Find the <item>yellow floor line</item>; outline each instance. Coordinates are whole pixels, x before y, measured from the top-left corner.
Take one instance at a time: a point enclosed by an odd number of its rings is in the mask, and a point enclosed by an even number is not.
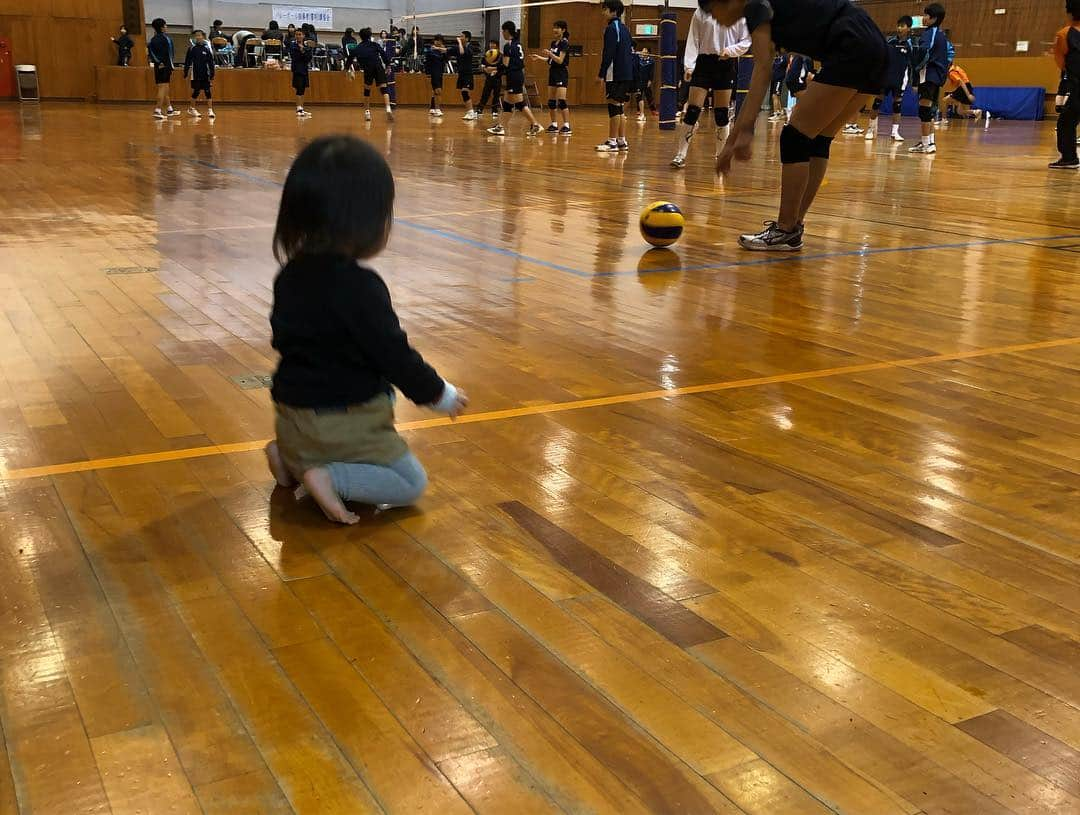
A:
[[[584,409],[766,385],[804,381],[843,375],[918,366],[997,355],[1047,349],[1080,344],[1080,336],[919,357],[781,374],[698,385],[499,410],[465,415],[456,420],[457,424],[480,423]],[[255,451],[264,447],[269,439],[215,445],[12,469],[0,468],[0,480],[19,480],[56,475],[189,459],[217,455]],[[448,417],[436,418],[399,423],[397,428],[404,432],[453,424]]]

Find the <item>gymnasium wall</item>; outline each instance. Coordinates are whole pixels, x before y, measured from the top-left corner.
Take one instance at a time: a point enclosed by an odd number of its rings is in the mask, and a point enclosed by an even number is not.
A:
[[[44,97],[84,99],[92,95],[95,81],[94,66],[115,63],[116,51],[109,38],[115,35],[123,19],[122,0],[0,0],[0,34],[11,38],[15,64],[35,64],[38,70],[41,93]],[[132,33],[136,43],[135,60],[145,64],[146,58],[141,35]]]
[[[207,29],[214,19],[221,19],[228,30],[245,28],[258,33],[265,29],[272,16],[273,0],[265,2],[222,2],[218,0],[210,0],[193,4],[190,0],[144,0],[144,18],[147,24],[156,17],[162,17],[168,22],[170,27],[185,31],[196,27]],[[376,29],[388,27],[390,14],[388,4],[379,0],[338,0],[328,3],[321,3],[317,0],[309,2],[296,2],[278,2],[279,5],[305,5],[329,7],[333,9],[334,31],[342,31],[347,27],[359,28],[370,26]]]
[[[947,12],[944,28],[948,31],[957,51],[957,61],[970,58],[1005,57],[1033,58],[1046,54],[1051,48],[1054,35],[1065,23],[1064,0],[942,0]],[[865,0],[860,4],[885,31],[895,29],[895,20],[902,15],[920,15],[929,0]],[[1016,41],[1028,41],[1030,50],[1025,54],[1017,54]],[[993,10],[1003,8],[1007,11],[1004,15],[995,15]]]

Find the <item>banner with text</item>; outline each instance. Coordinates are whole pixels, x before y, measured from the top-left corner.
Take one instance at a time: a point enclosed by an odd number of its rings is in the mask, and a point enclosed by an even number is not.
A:
[[[283,29],[291,23],[299,27],[303,24],[310,23],[317,29],[329,30],[333,28],[333,9],[329,7],[319,7],[280,5],[272,5],[273,17]]]

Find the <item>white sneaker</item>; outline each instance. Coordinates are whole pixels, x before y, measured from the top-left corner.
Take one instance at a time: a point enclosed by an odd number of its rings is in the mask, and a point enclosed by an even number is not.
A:
[[[298,109],[296,115],[301,118],[311,118],[312,114],[303,109]]]
[[[444,116],[443,111],[442,113],[441,109],[436,109],[434,113],[435,117],[440,118]]]
[[[166,112],[168,117],[177,117],[181,116],[181,112],[170,107]]]
[[[617,140],[616,147],[619,152],[628,152],[629,149],[628,142],[624,140]]]
[[[372,115],[370,109],[365,109],[364,117],[365,121],[369,121],[368,122],[372,121]]]
[[[167,119],[167,116],[160,110],[155,110],[152,117],[156,120],[163,121]]]
[[[765,222],[765,229],[758,233],[740,235],[738,242],[743,248],[753,251],[780,252],[793,252],[800,251],[803,247],[803,236],[802,229],[797,227],[793,232],[785,232],[774,221]]]
[[[474,121],[479,117],[474,109],[467,112],[465,116],[463,116],[463,121]]]
[[[201,115],[198,110],[192,107],[188,109],[187,113],[191,116],[197,118],[201,118]]]
[[[924,152],[928,154],[932,154],[936,153],[936,143],[932,143],[925,146]]]
[[[639,114],[637,118],[638,123],[639,122],[646,122],[648,117],[644,114]]]
[[[619,145],[614,141],[608,140],[596,146],[596,150],[600,152],[619,152]]]
[[[909,149],[909,153],[927,153],[927,147],[921,140],[914,146]]]
[[[207,114],[209,119],[213,120],[217,117],[213,109],[208,109],[208,114]]]
[[[505,136],[505,129],[502,125],[496,124],[485,131],[491,135],[500,136]]]
[[[525,133],[526,136],[535,136],[545,132],[542,126],[538,124],[534,124],[529,127]]]
[[[873,141],[876,136],[876,131],[868,128],[865,133],[864,138],[867,141]]]
[[[901,143],[905,140],[903,136],[898,132],[893,132],[891,135],[891,139],[895,142]]]
[[[680,169],[685,167],[686,161],[686,157],[683,155],[677,155],[671,160],[670,165],[671,167]]]
[[[436,111],[433,107],[432,109],[429,109],[429,116],[433,116],[432,117],[436,116]]]

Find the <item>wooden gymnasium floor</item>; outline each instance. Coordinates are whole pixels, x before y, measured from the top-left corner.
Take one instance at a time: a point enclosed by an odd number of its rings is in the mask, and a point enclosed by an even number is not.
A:
[[[435,125],[418,109],[364,128],[355,110],[322,108],[303,124],[286,108],[222,108],[218,123],[154,125],[145,107],[0,106],[0,502],[0,810],[4,813],[531,813],[1054,813],[1080,812],[1080,179],[1049,173],[1051,123],[942,130],[936,158],[912,157],[886,141],[841,140],[801,258],[741,254],[733,236],[773,214],[776,152],[762,123],[759,161],[721,185],[710,172],[706,130],[684,175],[666,169],[673,138],[633,126],[629,156],[595,155],[603,114],[578,113],[573,140],[487,140],[452,114]],[[313,135],[346,129],[386,149],[400,185],[396,235],[379,264],[418,347],[474,400],[469,419],[452,426],[408,406],[400,417],[433,482],[420,507],[337,528],[272,486],[259,449],[272,430],[268,394],[257,378],[273,370],[267,320],[274,270],[268,247],[281,181],[293,154]],[[689,215],[687,234],[673,252],[644,256],[634,218],[652,199],[674,199]]]

